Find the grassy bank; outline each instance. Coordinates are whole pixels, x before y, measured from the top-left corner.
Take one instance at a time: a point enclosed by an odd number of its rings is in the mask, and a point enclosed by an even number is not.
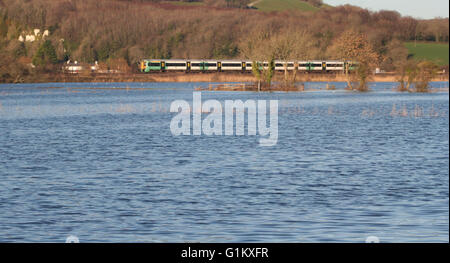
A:
[[[412,42],[408,42],[405,44],[408,49],[410,54],[416,59],[421,60],[429,60],[434,62],[440,65],[449,65],[449,43],[429,43],[417,42],[419,43]]]
[[[319,10],[319,8],[305,2],[297,0],[260,0],[254,5],[258,10],[265,11],[269,12],[270,11],[296,10],[303,11],[315,11]]]

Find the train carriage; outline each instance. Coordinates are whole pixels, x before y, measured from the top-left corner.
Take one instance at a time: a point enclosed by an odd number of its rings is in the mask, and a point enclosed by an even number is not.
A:
[[[325,71],[326,67],[326,62],[320,61],[299,61],[298,64],[298,69],[299,71],[312,72],[318,72]]]
[[[207,60],[203,61],[204,63],[204,71],[218,71],[220,62],[216,60]]]
[[[205,65],[204,61],[200,60],[191,60],[190,63],[190,71],[203,71],[207,69],[207,65]]]
[[[161,60],[144,60],[142,61],[141,62],[141,71],[143,72],[150,73],[148,72],[160,71],[163,69]]]
[[[268,70],[269,68],[269,63],[267,62],[253,62],[256,63],[259,70]],[[251,71],[253,67],[253,66],[252,66]],[[253,63],[251,64],[253,65]]]
[[[344,62],[340,61],[327,61],[326,64],[326,71],[344,71]]]
[[[278,71],[284,71],[286,66],[287,66],[287,70],[295,70],[295,63],[293,62],[277,61],[274,62],[275,66],[275,70]]]
[[[226,60],[222,60],[224,61],[221,61],[221,70],[224,71],[241,71],[246,69],[246,63],[241,61]]]
[[[326,66],[326,62],[318,61],[310,61],[309,64],[309,69],[307,70],[312,71],[321,71],[325,70]]]
[[[298,70],[301,71],[308,71],[309,69],[309,62],[307,61],[299,61],[298,64]]]
[[[174,71],[186,71],[187,69],[187,61],[185,60],[165,60],[165,70]]]

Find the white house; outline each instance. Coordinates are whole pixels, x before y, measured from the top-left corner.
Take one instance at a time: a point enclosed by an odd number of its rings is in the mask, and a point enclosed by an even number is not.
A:
[[[26,35],[25,40],[25,41],[29,42],[33,42],[37,39],[36,38],[34,35]]]

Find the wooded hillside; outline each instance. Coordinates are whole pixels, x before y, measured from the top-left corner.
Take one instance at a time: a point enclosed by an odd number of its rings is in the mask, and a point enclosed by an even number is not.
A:
[[[421,40],[439,42],[448,42],[449,36],[448,19],[418,20],[408,17],[402,17],[399,13],[391,11],[372,12],[353,6],[325,7],[313,12],[290,11],[276,12],[261,12],[256,10],[239,8],[245,5],[250,1],[211,1],[205,0],[208,5],[192,6],[174,5],[167,2],[143,0],[32,0],[0,0],[0,46],[2,61],[29,62],[34,58],[47,40],[46,49],[55,49],[56,59],[42,59],[50,63],[77,60],[83,62],[122,60],[133,67],[138,60],[144,58],[242,58],[241,47],[256,32],[273,36],[299,34],[308,42],[308,57],[316,59],[340,59],[333,51],[333,45],[340,35],[349,30],[360,32],[364,34],[380,56],[387,58],[392,55],[390,51],[403,45],[405,41]],[[20,37],[32,34],[34,29],[48,30],[49,36],[36,37],[35,42],[19,41]],[[392,68],[392,59],[383,59],[383,67],[388,70]]]

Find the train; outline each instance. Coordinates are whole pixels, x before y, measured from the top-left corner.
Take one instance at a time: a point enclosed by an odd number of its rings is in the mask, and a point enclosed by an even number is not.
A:
[[[140,61],[139,66],[140,71],[145,73],[158,72],[171,72],[175,71],[192,72],[252,72],[253,64],[254,63],[261,69],[269,69],[269,63],[267,62],[255,62],[243,60],[206,60],[194,59],[190,60],[178,59],[144,59]],[[297,70],[303,72],[344,72],[347,70],[353,70],[358,62],[344,61],[286,61],[275,60],[270,66],[276,71],[284,71],[286,67],[288,71]]]

